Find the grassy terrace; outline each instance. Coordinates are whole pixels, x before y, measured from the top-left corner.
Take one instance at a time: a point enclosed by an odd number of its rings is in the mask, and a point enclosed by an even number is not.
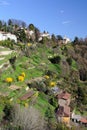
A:
[[[15,53],[17,52],[12,52],[10,55],[9,52],[13,51],[8,48],[3,48],[1,45],[0,47],[0,51],[1,55],[0,53],[0,58],[4,58],[0,60],[0,65],[6,63],[8,60],[9,59],[17,54]],[[5,52],[7,53],[9,54],[5,54]],[[5,55],[2,54],[3,52],[4,54]]]
[[[53,53],[51,49],[47,49],[43,44],[43,47],[38,47],[36,53],[33,53],[30,58],[26,57],[27,56],[22,56],[18,55],[18,56],[15,63],[16,68],[14,71],[11,65],[7,70],[3,71],[3,72],[0,77],[0,92],[5,94],[9,93],[7,94],[11,97],[13,96],[15,100],[17,97],[17,95],[18,93],[11,92],[10,88],[9,90],[9,84],[5,82],[5,80],[8,76],[9,77],[13,78],[13,80],[12,84],[14,84],[22,87],[22,91],[21,89],[20,94],[23,93],[24,93],[26,86],[27,88],[26,83],[26,81],[33,79],[31,78],[42,77],[44,74],[46,69],[53,70],[55,70],[55,72],[57,68],[60,73],[60,66],[51,64],[47,57],[49,56],[47,55],[53,55]],[[18,53],[11,53],[13,54],[6,55],[4,60],[2,60],[1,59],[0,64],[6,63],[8,60],[10,58],[17,54]],[[18,81],[18,76],[23,72],[25,72],[26,75],[25,78],[23,82]],[[6,48],[0,48],[2,52],[3,51],[10,51],[10,49]],[[38,99],[39,100],[41,100],[40,96]]]
[[[54,65],[49,61],[47,57],[50,55],[53,55],[52,49],[47,49],[46,46],[42,45],[42,46],[37,48],[36,53],[34,53],[29,57],[31,58],[25,57],[27,56],[22,56],[18,55],[18,56],[15,63],[16,68],[15,71],[14,71],[12,67],[9,67],[8,70],[4,71],[0,79],[0,86],[4,86],[2,85],[6,86],[7,85],[7,86],[9,85],[4,82],[4,81],[7,77],[11,77],[15,80],[13,80],[13,84],[20,85],[24,84],[25,86],[25,81],[28,80],[29,80],[33,78],[43,76],[45,72],[46,69],[51,70],[56,72],[57,69],[57,73],[60,73],[61,71],[60,65],[56,65],[56,64]],[[10,58],[17,54],[17,52],[15,53],[10,54],[6,56],[5,55],[5,59],[0,61],[0,64],[6,63],[8,60]],[[17,77],[23,72],[25,72],[26,76],[25,75],[25,79],[23,83],[17,81]],[[11,49],[6,48],[2,48],[2,52],[3,50],[6,51]],[[2,90],[6,91],[2,88],[1,90]]]
[[[49,61],[48,56],[56,57],[55,52],[53,54],[53,52],[52,48],[48,49],[45,45],[40,46],[42,47],[37,47],[34,53],[33,51],[32,54],[28,57],[27,57],[23,55],[22,56],[16,53],[8,54],[10,55],[5,56],[5,59],[0,61],[0,64],[5,63],[3,62],[9,61],[7,60],[15,55],[17,55],[17,58],[15,63],[16,69],[14,70],[11,66],[1,74],[0,81],[0,92],[4,93],[8,92],[10,95],[10,91],[8,87],[9,87],[9,84],[6,83],[5,80],[7,77],[12,77],[13,79],[12,85],[13,84],[23,87],[22,88],[28,87],[26,85],[26,81],[28,81],[34,78],[38,77],[42,77],[45,73],[46,70],[49,70],[55,72],[60,78],[61,81],[60,73],[61,74],[62,69],[60,64],[53,64]],[[66,60],[67,56],[63,54],[62,53],[64,48],[59,48],[58,54],[56,55],[60,56],[61,60],[61,61]],[[25,72],[26,75],[24,81],[22,82],[18,81],[18,76],[23,72]],[[77,70],[77,65],[75,61],[73,60],[72,59],[72,63],[70,67],[73,70]],[[7,51],[7,50],[11,50],[7,48],[2,48],[1,51],[3,51],[3,49]],[[18,93],[14,94],[14,97],[18,96],[17,95],[17,94]],[[67,47],[72,49],[71,46],[67,45],[69,46]],[[38,99],[39,100],[41,100],[40,96]],[[56,79],[55,77],[55,80],[58,80],[58,78]],[[23,91],[24,93],[24,90]],[[38,106],[39,108],[39,105]]]

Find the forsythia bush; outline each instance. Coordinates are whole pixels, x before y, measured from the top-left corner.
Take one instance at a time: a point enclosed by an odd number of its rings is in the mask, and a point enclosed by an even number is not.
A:
[[[50,82],[50,86],[53,87],[56,85],[56,82]]]
[[[49,76],[47,75],[44,76],[46,77],[44,78],[49,79]]]
[[[33,45],[30,43],[27,44],[29,47]]]
[[[22,76],[18,76],[18,80],[20,81],[24,81],[24,77]]]
[[[8,78],[7,77],[5,81],[8,83],[9,83],[13,82],[13,78],[9,77]]]
[[[21,75],[18,76],[18,81],[24,81],[25,75],[24,71],[23,73],[22,71]]]
[[[27,107],[30,105],[27,103],[24,104],[26,108]]]
[[[25,77],[25,73],[23,72],[22,71],[21,76]]]
[[[38,97],[39,93],[38,91],[33,95],[36,97]]]

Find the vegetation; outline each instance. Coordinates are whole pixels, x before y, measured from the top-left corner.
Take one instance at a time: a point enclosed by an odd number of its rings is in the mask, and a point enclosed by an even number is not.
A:
[[[0,55],[1,60],[0,61],[0,118],[0,122],[2,126],[2,129],[11,130],[9,129],[18,130],[30,130],[32,129],[37,130],[41,130],[45,129],[50,130],[69,130],[70,128],[63,124],[57,122],[55,115],[55,111],[58,107],[58,101],[56,97],[56,93],[51,90],[56,87],[61,90],[64,90],[71,93],[71,110],[76,109],[76,113],[87,116],[87,78],[87,38],[83,39],[79,39],[77,36],[71,43],[64,45],[62,40],[64,39],[60,35],[56,36],[52,34],[51,38],[43,37],[41,41],[39,41],[40,34],[40,30],[31,23],[27,28],[26,23],[22,21],[11,19],[9,19],[7,24],[0,21],[0,30],[3,31],[12,33],[17,36],[18,42],[16,43],[9,39],[5,41],[0,41],[0,52],[4,51],[8,51],[12,52],[4,56]],[[34,94],[29,95],[28,99],[21,100],[21,96],[22,97],[29,92],[32,92],[33,90]],[[32,37],[25,31],[28,31],[33,31]],[[72,127],[73,130],[78,129]],[[4,127],[4,122],[6,123]]]

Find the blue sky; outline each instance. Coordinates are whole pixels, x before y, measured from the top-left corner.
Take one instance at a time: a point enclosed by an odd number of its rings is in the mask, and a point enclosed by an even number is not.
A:
[[[22,20],[26,22],[28,26],[28,24],[32,23],[37,27],[39,28],[42,33],[44,30],[49,32],[51,34],[66,36],[72,39],[76,36],[78,36],[80,39],[81,37],[83,38],[87,37],[87,0],[0,0],[0,20],[4,20],[6,21],[10,18],[12,18]]]

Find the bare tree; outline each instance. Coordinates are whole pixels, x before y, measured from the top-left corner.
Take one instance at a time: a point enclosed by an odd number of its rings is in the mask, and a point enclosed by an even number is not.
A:
[[[45,130],[44,125],[45,127],[45,123],[44,118],[43,118],[38,110],[31,106],[29,107],[21,107],[18,105],[14,107],[14,114],[12,111],[12,115],[13,123],[15,126],[21,126],[19,127],[23,130],[43,130],[44,129]]]

